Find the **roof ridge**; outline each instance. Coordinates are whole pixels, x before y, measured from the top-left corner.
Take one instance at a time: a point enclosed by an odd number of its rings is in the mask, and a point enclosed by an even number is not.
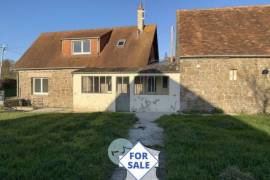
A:
[[[70,30],[58,31],[47,32],[43,32],[40,34],[44,34],[59,33],[67,33],[71,32],[75,33],[73,32],[88,31],[111,31],[115,29],[120,29],[135,28],[138,26],[134,25],[132,26],[117,26],[105,28],[101,28],[85,29]],[[155,24],[148,24],[145,26],[158,26]]]
[[[89,31],[98,31],[96,30],[103,31],[109,31],[113,29],[111,28],[99,28],[101,29],[96,28],[94,29],[84,29],[70,30],[57,31],[47,32],[43,32],[40,34],[44,34],[59,33],[66,33],[73,32],[74,34],[74,32]]]
[[[196,9],[198,8],[192,9],[178,9],[177,12],[186,11],[205,11],[224,10],[239,9],[244,9],[257,8],[270,7],[270,4],[260,4],[258,5],[244,5],[240,6],[242,5],[236,6],[228,6],[222,7],[212,8]]]

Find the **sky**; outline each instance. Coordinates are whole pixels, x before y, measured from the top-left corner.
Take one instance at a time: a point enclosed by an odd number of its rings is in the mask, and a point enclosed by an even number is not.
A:
[[[0,35],[0,44],[4,43],[8,45],[5,57],[14,60],[18,60],[34,41],[42,32],[48,32],[72,30],[99,28],[108,28],[118,26],[125,26],[136,25],[138,0],[57,0],[1,0],[0,9],[1,14]],[[158,28],[159,54],[161,58],[164,57],[165,53],[169,53],[170,45],[170,27],[176,25],[176,9],[193,9],[214,8],[232,6],[270,4],[270,0],[143,0],[144,5],[146,12],[146,24],[157,24]]]

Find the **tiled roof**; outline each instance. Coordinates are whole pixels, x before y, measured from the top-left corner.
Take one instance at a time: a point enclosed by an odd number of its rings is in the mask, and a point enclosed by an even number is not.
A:
[[[57,32],[47,33],[42,33],[39,37],[21,58],[16,64],[15,69],[40,69],[63,68],[73,68],[96,67],[100,68],[107,67],[141,67],[149,64],[150,53],[153,45],[155,49],[158,49],[157,44],[157,29],[156,25],[146,25],[143,34],[138,35],[137,28],[136,26],[128,27],[120,27],[105,29],[86,30],[76,31]],[[109,38],[107,43],[99,55],[81,56],[64,56],[62,52],[62,40],[71,38],[94,37],[101,37],[108,34],[109,33],[108,39]],[[124,48],[117,48],[116,45],[119,39],[126,39],[126,43]],[[158,59],[158,50],[155,52],[155,58]]]
[[[172,63],[157,63],[142,67],[133,67],[121,68],[117,67],[113,68],[86,68],[78,70],[73,72],[74,74],[95,73],[95,74],[98,73],[131,73],[129,72],[138,73],[155,73],[159,74],[166,73],[179,73],[179,70],[177,65]]]
[[[270,5],[263,6],[238,7],[226,8],[211,9],[199,10],[178,10],[177,13],[177,51],[176,49],[177,56],[190,56],[225,55],[270,55]]]

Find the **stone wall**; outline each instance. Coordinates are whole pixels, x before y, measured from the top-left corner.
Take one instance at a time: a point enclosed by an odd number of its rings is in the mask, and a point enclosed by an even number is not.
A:
[[[71,70],[70,68],[65,70],[35,70],[19,71],[18,73],[19,79],[18,88],[18,96],[23,99],[30,100],[33,106],[38,108],[45,107],[53,107],[72,108],[73,104],[73,86],[72,73],[75,69]],[[32,84],[31,79],[39,77],[48,78],[48,95],[34,95],[32,92]]]
[[[267,68],[270,72],[270,58],[182,58],[179,60],[180,64],[180,79],[181,87],[180,94],[181,110],[188,112],[194,111],[201,112],[222,111],[226,113],[257,113],[265,111],[270,112],[270,74],[266,75],[262,75],[262,71]],[[234,70],[237,70],[237,80],[234,81],[230,80],[230,70]]]

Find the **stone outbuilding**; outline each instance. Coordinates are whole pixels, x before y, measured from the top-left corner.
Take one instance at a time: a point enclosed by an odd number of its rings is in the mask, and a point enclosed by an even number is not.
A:
[[[270,112],[270,20],[270,5],[264,6],[242,7],[196,10],[177,10],[177,31],[176,54],[180,69],[181,78],[180,80],[181,88],[180,92],[181,106],[181,111],[192,112],[212,112],[221,111],[227,113],[251,113]]]

